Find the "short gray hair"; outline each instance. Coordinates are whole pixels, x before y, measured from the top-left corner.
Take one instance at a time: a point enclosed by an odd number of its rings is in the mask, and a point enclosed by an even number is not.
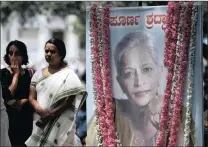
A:
[[[127,34],[120,40],[115,49],[114,56],[114,58],[118,74],[120,74],[122,61],[121,60],[122,57],[125,52],[126,51],[132,48],[140,46],[145,46],[147,47],[149,52],[152,57],[152,58],[156,65],[158,65],[158,51],[156,46],[155,41],[152,35],[149,33],[145,31],[137,31],[135,32],[131,32]]]

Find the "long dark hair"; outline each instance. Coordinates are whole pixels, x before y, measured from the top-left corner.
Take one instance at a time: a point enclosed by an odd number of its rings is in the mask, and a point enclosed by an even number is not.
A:
[[[27,65],[29,63],[28,59],[27,48],[26,46],[23,42],[16,40],[12,41],[8,44],[8,45],[6,49],[6,53],[4,57],[4,61],[8,64],[6,65],[11,65],[9,58],[9,48],[13,45],[18,48],[19,52],[20,52],[22,57],[23,57],[22,65]]]

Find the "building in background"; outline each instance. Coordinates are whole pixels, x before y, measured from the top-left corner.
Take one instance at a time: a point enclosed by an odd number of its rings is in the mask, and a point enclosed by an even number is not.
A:
[[[15,40],[19,40],[25,43],[27,47],[29,59],[29,63],[27,66],[35,69],[35,70],[46,67],[47,64],[44,58],[44,47],[46,42],[51,38],[55,37],[61,39],[65,42],[67,53],[65,60],[67,61],[69,66],[80,76],[84,73],[85,69],[85,50],[80,48],[80,41],[79,37],[75,34],[74,28],[76,24],[77,19],[78,19],[76,15],[69,15],[64,18],[57,16],[35,15],[37,16],[27,19],[23,26],[18,19],[20,18],[17,13],[13,13],[8,19],[10,20],[5,24],[1,24],[1,68],[7,66],[3,59],[4,54],[5,56],[6,47],[10,41]]]

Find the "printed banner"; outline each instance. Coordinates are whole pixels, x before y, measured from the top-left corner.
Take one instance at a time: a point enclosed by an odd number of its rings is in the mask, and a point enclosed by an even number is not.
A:
[[[116,130],[123,146],[155,146],[157,138],[159,127],[161,109],[163,100],[166,81],[167,70],[164,66],[163,61],[164,57],[164,46],[165,34],[164,30],[166,26],[166,6],[161,7],[149,7],[111,8],[110,11],[110,34],[111,64],[112,86],[113,99],[116,107],[115,114]],[[192,127],[191,144],[198,146],[203,146],[203,120],[202,115],[203,111],[202,84],[203,79],[202,72],[202,36],[201,32],[202,24],[202,10],[200,6],[198,8],[197,32],[196,39],[197,45],[195,57],[194,78],[194,90],[192,114],[193,123]],[[92,132],[96,133],[96,131],[89,129],[96,129],[95,127],[91,127],[94,116],[94,105],[92,87],[92,66],[90,56],[89,20],[89,11],[87,11],[86,18],[87,18],[86,27],[86,57],[87,77],[87,89],[88,93],[87,104],[88,134],[88,138],[91,135],[94,140]],[[183,114],[181,120],[181,125],[179,133],[179,140],[178,145],[183,146],[184,127],[185,117]],[[184,99],[183,112],[186,112],[186,92],[184,92]]]

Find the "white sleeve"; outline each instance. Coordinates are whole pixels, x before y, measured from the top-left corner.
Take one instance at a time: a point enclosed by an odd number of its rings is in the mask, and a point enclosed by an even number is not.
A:
[[[33,75],[31,80],[31,84],[32,86],[36,86],[36,84],[38,81],[42,76],[42,70],[37,70]]]

